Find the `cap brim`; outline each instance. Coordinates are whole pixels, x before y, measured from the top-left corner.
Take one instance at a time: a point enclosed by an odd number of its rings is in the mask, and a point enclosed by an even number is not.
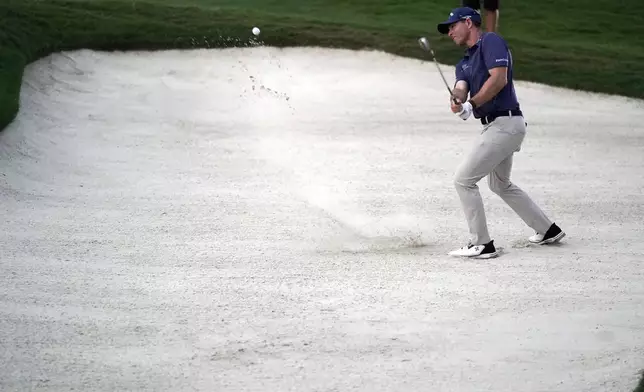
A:
[[[456,23],[453,21],[445,21],[447,22],[443,22],[437,25],[437,29],[439,33],[443,34],[447,34],[449,32],[449,28],[451,24]]]

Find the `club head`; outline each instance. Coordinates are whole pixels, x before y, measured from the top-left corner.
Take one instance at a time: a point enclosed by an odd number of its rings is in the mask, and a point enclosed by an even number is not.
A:
[[[418,39],[419,46],[424,50],[426,51],[430,51],[431,49],[429,42],[426,37],[422,37]]]

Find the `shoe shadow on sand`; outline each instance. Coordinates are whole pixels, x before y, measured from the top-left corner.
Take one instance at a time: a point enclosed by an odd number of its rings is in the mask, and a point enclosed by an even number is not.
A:
[[[521,239],[510,242],[510,246],[512,248],[518,249],[523,248],[539,248],[541,247],[550,248],[557,247],[555,248],[564,247],[567,245],[565,240],[553,243],[547,244],[543,244],[533,243],[526,239]]]

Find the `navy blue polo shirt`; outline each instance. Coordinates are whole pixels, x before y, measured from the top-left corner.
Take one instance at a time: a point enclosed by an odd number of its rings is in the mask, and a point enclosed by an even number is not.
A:
[[[480,38],[475,45],[467,49],[463,59],[457,64],[455,72],[457,81],[463,80],[468,83],[471,98],[476,95],[490,75],[488,71],[496,67],[507,67],[507,83],[501,91],[491,100],[473,110],[474,118],[482,118],[495,112],[520,109],[513,83],[513,66],[511,53],[504,39],[495,33],[487,32],[482,34]]]

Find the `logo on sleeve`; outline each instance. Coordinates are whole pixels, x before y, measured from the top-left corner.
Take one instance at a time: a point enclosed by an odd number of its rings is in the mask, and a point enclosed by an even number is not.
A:
[[[509,59],[507,58],[502,58],[494,60],[498,63],[502,62],[507,63],[509,62]]]

